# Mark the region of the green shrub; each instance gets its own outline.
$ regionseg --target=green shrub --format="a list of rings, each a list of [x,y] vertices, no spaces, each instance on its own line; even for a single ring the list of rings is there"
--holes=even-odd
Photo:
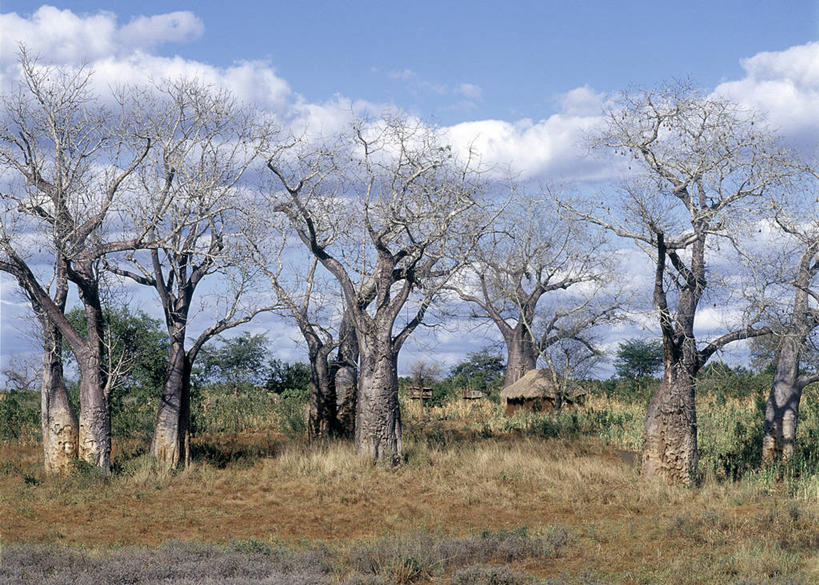
[[[307,423],[305,415],[305,409],[308,397],[306,393],[300,389],[292,389],[283,391],[276,405],[276,413],[278,414],[280,430],[291,440],[297,440],[303,438],[307,430]]]
[[[8,392],[3,392],[0,396],[0,440],[18,440],[26,442],[41,440],[39,393],[33,392],[21,392],[13,390]]]

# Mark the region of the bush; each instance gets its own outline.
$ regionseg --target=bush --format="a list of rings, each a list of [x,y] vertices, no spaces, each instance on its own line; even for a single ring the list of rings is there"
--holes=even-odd
[[[633,380],[625,378],[617,378],[613,377],[606,380],[589,380],[582,383],[583,387],[591,394],[602,396],[612,400],[616,400],[632,404],[643,404],[647,405],[651,397],[656,390],[659,384],[659,380],[651,377],[645,377],[641,379],[640,384]]]
[[[305,408],[307,403],[308,397],[306,393],[298,388],[294,390],[285,390],[280,396],[275,408],[279,421],[279,428],[290,440],[297,440],[303,438],[307,430],[307,423],[305,415]]]
[[[138,438],[148,439],[152,436],[156,419],[156,415],[162,391],[160,386],[152,387],[139,386],[127,388],[116,388],[111,396],[112,434],[117,437]]]
[[[191,400],[191,432],[195,434],[224,433],[236,433],[252,430],[263,430],[275,428],[276,424],[275,408],[279,397],[257,388],[248,389],[237,393],[229,385],[214,384],[201,387],[192,387]]]
[[[85,550],[51,545],[16,544],[4,547],[0,573],[0,584],[87,585],[99,583],[161,583],[169,585],[248,585],[258,583],[270,585],[328,585],[339,582],[338,576],[347,574],[345,585],[409,584],[439,576],[445,571],[492,560],[553,557],[565,542],[565,530],[554,528],[544,536],[531,536],[525,529],[471,536],[463,538],[420,534],[381,540],[344,550],[331,550],[321,544],[297,551],[273,542],[252,539],[232,541],[225,547],[187,542],[169,541],[154,549],[131,547],[105,552],[101,555],[89,554]],[[459,583],[510,585],[527,582],[523,576],[503,569],[475,567],[470,571],[460,571]],[[465,581],[471,574],[477,581]]]
[[[505,566],[494,567],[479,565],[472,565],[465,568],[457,570],[450,582],[453,585],[521,585],[533,582],[528,575],[514,571]]]
[[[288,390],[298,390],[306,393],[309,391],[310,379],[310,365],[299,362],[289,363],[276,359],[270,361],[268,368],[268,376],[264,386],[270,391],[277,394],[281,394]]]
[[[33,392],[21,392],[13,390],[6,392],[0,393],[0,440],[18,440],[26,442],[41,440],[39,393]]]

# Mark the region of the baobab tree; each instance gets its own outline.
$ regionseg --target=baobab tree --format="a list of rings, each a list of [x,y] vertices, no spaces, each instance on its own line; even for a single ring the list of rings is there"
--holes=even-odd
[[[42,396],[47,469],[64,468],[66,460],[73,452],[73,422],[64,390],[57,348],[65,338],[75,356],[80,372],[80,409],[76,444],[78,457],[107,471],[110,464],[111,439],[108,379],[103,356],[104,338],[99,263],[106,254],[150,246],[150,226],[143,224],[136,226],[124,220],[123,210],[134,203],[126,197],[128,182],[148,154],[152,142],[129,123],[127,113],[132,103],[120,98],[117,110],[100,105],[88,89],[90,70],[41,66],[23,51],[20,58],[22,82],[15,92],[4,97],[4,110],[0,138],[0,160],[9,177],[1,195],[4,205],[0,228],[0,269],[14,276],[43,323],[46,361]],[[87,333],[83,338],[63,315],[69,282],[76,286],[84,311]],[[48,251],[54,266],[53,284],[38,276],[36,251]],[[166,201],[158,197],[145,212],[151,218],[161,217]]]
[[[695,401],[696,375],[712,355],[730,343],[768,332],[760,326],[761,312],[747,307],[742,322],[735,323],[724,332],[700,344],[695,329],[695,321],[706,289],[716,298],[716,275],[709,271],[709,262],[720,243],[730,245],[742,219],[780,179],[783,172],[782,157],[758,121],[729,101],[704,96],[686,86],[678,85],[623,96],[617,106],[608,113],[608,126],[596,140],[596,145],[626,158],[631,178],[624,191],[621,216],[606,210],[579,215],[637,243],[650,257],[654,265],[653,300],[658,315],[663,344],[663,379],[648,407],[643,436],[642,473],[646,478],[661,477],[671,482],[690,483],[696,476],[698,458]]]
[[[587,224],[559,208],[554,202],[517,194],[499,217],[492,231],[483,236],[473,252],[473,259],[449,286],[464,300],[477,307],[472,316],[491,320],[501,333],[507,349],[505,385],[511,385],[536,366],[539,358],[549,361],[550,350],[571,339],[593,352],[587,332],[594,327],[617,317],[620,304],[611,284],[610,257],[604,252],[605,240]]]
[[[789,262],[776,263],[780,266],[792,271],[787,275],[778,270],[781,282],[787,283],[792,299],[789,307],[778,306],[773,317],[780,317],[780,323],[774,329],[777,346],[774,381],[771,387],[766,407],[762,453],[764,462],[790,459],[794,449],[802,391],[809,384],[819,381],[819,371],[806,371],[803,364],[803,356],[813,334],[819,325],[819,284],[816,279],[819,272],[819,218],[816,214],[815,182],[811,183],[810,179],[819,180],[819,173],[813,167],[807,166],[802,169],[802,175],[810,178],[805,182],[794,182],[791,189],[796,191],[796,195],[774,202],[774,221],[789,242],[784,246],[797,260],[794,267]]]
[[[159,222],[137,210],[134,223],[146,222],[157,245],[147,252],[130,252],[110,259],[105,266],[112,272],[154,289],[161,303],[170,342],[168,364],[150,452],[159,461],[173,467],[183,460],[189,462],[190,378],[196,356],[206,342],[223,331],[247,322],[260,312],[271,310],[273,306],[253,304],[247,297],[256,275],[246,256],[241,255],[242,179],[261,151],[267,148],[275,133],[269,124],[257,122],[255,113],[237,103],[229,92],[204,86],[199,81],[180,79],[140,93],[140,121],[153,140],[154,148],[138,174],[140,197],[146,201],[169,201]],[[195,294],[202,281],[210,275],[220,275],[222,296],[210,295],[205,329],[188,345],[188,325],[193,316]]]
[[[419,324],[444,283],[464,262],[465,254],[453,260],[452,247],[461,246],[466,250],[472,247],[476,236],[491,220],[479,203],[480,188],[468,163],[459,163],[449,148],[439,143],[434,133],[424,126],[402,119],[392,119],[372,124],[360,124],[331,147],[296,155],[285,151],[267,163],[283,189],[274,195],[272,205],[287,216],[295,233],[311,253],[339,282],[345,309],[354,325],[360,349],[360,367],[356,412],[355,441],[357,450],[377,461],[400,462],[402,458],[401,419],[398,400],[397,357],[402,346]],[[372,304],[365,299],[373,290],[375,295]]]
[[[357,388],[358,381],[359,347],[356,332],[352,317],[348,311],[344,311],[338,333],[338,349],[333,363],[334,375],[334,389],[336,397],[336,425],[339,436],[350,439],[354,437]],[[362,302],[368,302],[365,297]]]
[[[308,435],[309,440],[319,440],[331,437],[351,437],[354,426],[355,384],[358,357],[355,342],[355,332],[348,315],[344,310],[336,279],[321,266],[317,257],[306,252],[299,243],[295,250],[291,245],[294,235],[288,218],[277,212],[264,213],[265,204],[251,203],[247,212],[244,234],[253,259],[269,281],[282,315],[294,320],[307,345],[310,376]],[[369,304],[375,296],[375,288],[371,286],[368,291],[362,291],[361,302]],[[343,395],[337,396],[337,380]],[[345,375],[338,375],[342,368],[346,368]]]

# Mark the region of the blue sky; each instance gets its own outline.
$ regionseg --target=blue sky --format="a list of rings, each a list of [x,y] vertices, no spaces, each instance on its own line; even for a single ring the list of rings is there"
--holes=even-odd
[[[768,1],[608,2],[427,2],[207,2],[185,1],[99,2],[80,0],[43,6],[38,3],[2,0],[0,7],[0,88],[7,89],[16,76],[15,47],[22,41],[45,62],[92,64],[99,87],[140,77],[192,74],[229,86],[240,98],[252,101],[298,126],[329,131],[347,122],[352,113],[375,112],[385,106],[395,106],[444,127],[455,145],[477,144],[487,162],[507,167],[520,177],[537,181],[559,178],[582,181],[599,179],[606,172],[588,163],[579,145],[585,132],[598,124],[605,103],[616,91],[688,77],[707,91],[723,94],[762,112],[787,136],[799,141],[819,134],[819,1],[772,2]],[[15,323],[23,310],[8,277],[0,277],[1,329],[0,357],[31,348]],[[451,362],[464,352],[461,334],[406,348],[411,355],[438,346],[438,354]],[[283,357],[297,357],[300,351],[293,343]]]
[[[205,25],[202,34],[183,43],[169,43],[158,48],[157,54],[174,55],[225,67],[238,60],[264,60],[308,102],[323,102],[336,94],[376,102],[391,102],[445,124],[485,118],[511,119],[544,117],[556,110],[560,94],[585,84],[600,92],[618,91],[629,85],[652,85],[669,78],[691,76],[706,88],[742,75],[740,60],[760,52],[780,50],[819,38],[819,1],[794,0],[786,3],[752,0],[666,2],[646,1],[592,1],[430,2],[336,1],[330,2],[186,1],[100,2],[77,0],[53,4],[82,16],[110,10],[122,25],[136,17],[188,10]],[[32,14],[39,3],[2,0],[3,13]],[[479,97],[468,98],[457,92],[461,83],[479,87]]]

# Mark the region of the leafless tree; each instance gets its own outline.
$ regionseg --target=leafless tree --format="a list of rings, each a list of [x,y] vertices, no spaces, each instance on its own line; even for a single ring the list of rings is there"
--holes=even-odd
[[[7,363],[2,372],[5,379],[5,386],[7,389],[19,392],[29,392],[34,391],[39,387],[41,378],[41,368],[42,364],[37,360],[32,359],[19,355],[10,355]]]
[[[0,269],[14,276],[43,322],[46,360],[43,388],[44,428],[49,427],[45,442],[47,467],[62,468],[76,445],[79,457],[105,470],[109,469],[111,441],[108,395],[110,390],[103,358],[103,317],[100,299],[99,261],[107,253],[146,246],[150,234],[122,221],[122,198],[130,178],[148,154],[151,143],[127,125],[127,103],[121,101],[118,112],[99,105],[88,90],[89,70],[40,66],[22,50],[20,63],[24,81],[14,94],[4,96],[5,109],[0,136],[0,160],[11,176],[2,194],[4,206],[0,231]],[[77,359],[81,375],[78,440],[71,438],[73,421],[65,394],[59,358],[60,337],[66,339]],[[69,281],[77,287],[87,323],[87,337],[80,335],[63,316]],[[50,252],[54,268],[52,283],[37,276],[37,252]],[[154,209],[145,212],[158,218],[165,201],[156,200]],[[48,451],[59,448],[65,450],[65,457]]]
[[[359,358],[357,336],[349,312],[345,311],[337,282],[301,244],[295,249],[291,246],[294,235],[289,219],[279,212],[265,213],[265,203],[249,202],[244,232],[251,257],[269,279],[281,313],[295,321],[307,345],[309,364],[311,369],[310,408],[308,418],[308,438],[318,440],[329,436],[349,438],[354,437],[357,376]],[[364,308],[375,299],[376,290],[373,285],[361,291],[360,300]]]
[[[491,232],[484,235],[474,253],[474,260],[465,266],[458,279],[449,285],[461,298],[477,307],[473,317],[490,319],[500,331],[507,349],[506,387],[536,367],[539,357],[552,362],[552,351],[572,340],[594,354],[588,331],[617,317],[620,302],[611,285],[610,257],[603,250],[605,242],[589,225],[557,207],[553,201],[517,194],[499,218]],[[579,357],[578,351],[572,351],[573,358]]]
[[[804,357],[811,344],[811,337],[819,325],[819,284],[816,279],[819,272],[819,218],[816,213],[816,183],[819,173],[808,165],[801,174],[810,178],[805,181],[794,181],[787,192],[792,196],[774,201],[774,221],[789,242],[783,248],[797,258],[797,262],[777,262],[777,266],[786,267],[790,274],[780,276],[781,283],[787,283],[792,299],[789,307],[777,306],[772,319],[785,315],[774,328],[774,336],[777,342],[775,377],[769,395],[766,408],[762,453],[764,462],[790,459],[794,449],[802,391],[810,383],[819,382],[819,371],[805,369]]]
[[[489,221],[478,207],[478,186],[467,163],[460,165],[448,148],[440,144],[433,132],[419,124],[400,118],[372,124],[361,124],[332,147],[295,156],[289,151],[269,160],[269,167],[284,189],[273,200],[274,207],[286,214],[302,243],[338,281],[360,346],[360,363],[355,434],[356,449],[376,460],[398,462],[402,459],[401,422],[397,389],[397,355],[406,340],[422,321],[426,312],[448,277],[465,261],[452,259],[451,248],[457,244],[471,247],[474,236]],[[367,300],[374,290],[374,301],[368,304]],[[407,314],[413,297],[412,314]]]
[[[435,382],[440,378],[441,372],[441,365],[437,363],[428,361],[424,359],[418,359],[411,367],[411,376],[416,387],[422,388],[431,383]]]
[[[624,95],[619,104],[608,113],[608,128],[598,139],[596,145],[625,157],[632,178],[624,190],[621,213],[605,209],[579,215],[636,242],[654,261],[653,301],[658,312],[664,351],[664,377],[650,403],[645,422],[641,473],[647,478],[660,477],[672,482],[690,483],[695,477],[698,461],[695,398],[695,376],[713,354],[730,343],[768,332],[758,325],[762,312],[751,309],[743,312],[744,319],[719,336],[699,344],[693,328],[702,297],[717,278],[707,264],[721,242],[730,247],[742,216],[779,182],[783,171],[782,158],[758,121],[729,101],[703,96],[688,87],[678,84],[655,90]]]
[[[170,201],[158,222],[138,212],[134,222],[147,222],[146,228],[160,244],[145,252],[131,251],[107,262],[110,272],[155,289],[161,303],[170,340],[169,360],[151,448],[154,458],[175,467],[183,458],[187,466],[189,459],[190,375],[197,354],[207,341],[221,332],[249,321],[256,315],[274,307],[253,302],[249,293],[256,274],[247,257],[242,255],[241,218],[242,179],[262,149],[266,149],[274,134],[272,126],[257,121],[252,110],[241,107],[227,91],[210,88],[194,80],[177,80],[140,94],[140,123],[150,135],[155,147],[138,174],[140,198],[149,201]],[[204,279],[212,275],[220,276],[222,297],[211,297],[203,311],[209,324],[187,347],[188,323],[194,316],[196,291]]]

